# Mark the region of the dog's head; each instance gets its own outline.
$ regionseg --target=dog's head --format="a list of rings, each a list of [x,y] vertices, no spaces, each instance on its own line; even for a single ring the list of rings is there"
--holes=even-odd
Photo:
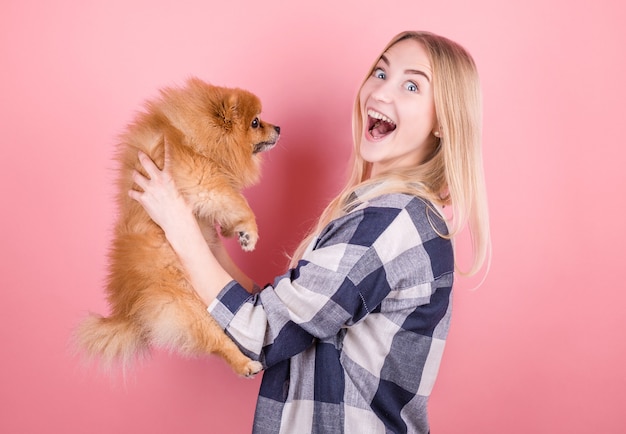
[[[214,86],[192,77],[187,82],[185,87],[165,89],[161,91],[162,97],[161,111],[165,114],[171,124],[180,131],[185,145],[220,165],[229,173],[238,177],[247,185],[255,182],[259,171],[259,154],[274,147],[280,136],[280,127],[263,121],[260,117],[261,109],[261,101],[253,94],[243,89]]]

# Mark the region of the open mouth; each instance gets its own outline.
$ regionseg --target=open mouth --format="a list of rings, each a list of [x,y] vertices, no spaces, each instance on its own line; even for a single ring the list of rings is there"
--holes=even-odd
[[[375,139],[380,139],[386,136],[392,132],[396,129],[396,124],[391,119],[384,115],[369,108],[367,112],[368,116],[367,125],[367,129],[371,136]]]
[[[383,114],[373,110],[369,109],[367,112],[367,130],[373,138],[377,139],[381,139],[389,134],[396,129],[396,123]]]

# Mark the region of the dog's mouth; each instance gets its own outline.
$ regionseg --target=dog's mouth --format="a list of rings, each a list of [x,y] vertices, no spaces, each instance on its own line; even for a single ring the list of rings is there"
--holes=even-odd
[[[253,154],[264,152],[269,150],[275,146],[278,140],[277,138],[276,140],[272,141],[266,141],[255,144],[253,150]]]
[[[280,137],[280,126],[273,126],[273,130],[272,130],[268,140],[260,142],[254,145],[253,150],[253,154],[255,154],[267,151],[274,147],[278,141]]]
[[[368,114],[367,123],[367,129],[372,137],[375,139],[380,139],[386,136],[392,132],[396,129],[396,125],[394,121],[393,121],[385,115],[371,109],[368,109],[367,114]]]

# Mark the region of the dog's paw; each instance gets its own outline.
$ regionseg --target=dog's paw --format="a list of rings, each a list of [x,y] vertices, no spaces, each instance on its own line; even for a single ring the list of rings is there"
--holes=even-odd
[[[238,233],[238,237],[239,243],[241,247],[244,251],[250,251],[254,250],[256,243],[258,239],[258,235],[249,232],[241,231]]]
[[[263,367],[261,363],[257,361],[251,361],[246,364],[243,374],[244,377],[248,378],[252,378],[258,373],[262,371]]]

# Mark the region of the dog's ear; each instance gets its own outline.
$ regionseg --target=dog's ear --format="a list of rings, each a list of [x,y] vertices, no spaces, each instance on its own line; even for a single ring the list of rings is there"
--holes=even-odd
[[[230,94],[221,99],[221,103],[218,107],[217,116],[223,128],[228,131],[232,130],[236,121],[237,113],[238,97],[234,94]]]

